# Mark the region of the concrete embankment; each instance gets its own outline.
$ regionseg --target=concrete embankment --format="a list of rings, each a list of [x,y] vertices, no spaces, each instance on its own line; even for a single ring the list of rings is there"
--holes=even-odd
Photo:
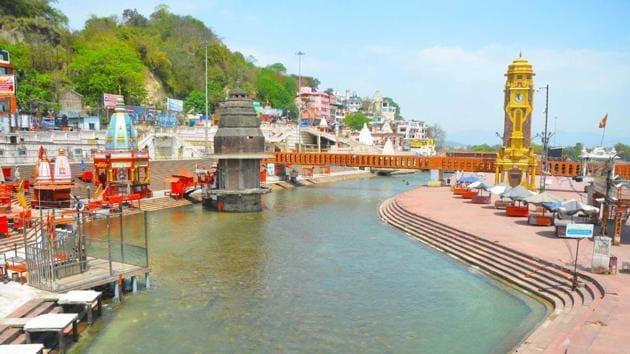
[[[575,240],[554,237],[553,227],[539,227],[528,225],[526,220],[506,217],[503,212],[488,205],[484,206],[476,205],[455,196],[446,188],[428,188],[424,187],[403,193],[395,198],[384,202],[380,208],[380,214],[384,221],[406,232],[408,236],[473,266],[525,292],[544,299],[551,304],[551,311],[546,320],[526,338],[515,351],[522,352],[617,352],[619,348],[625,348],[630,338],[630,320],[627,315],[630,311],[630,304],[621,300],[630,296],[629,273],[609,275],[591,274],[590,269],[592,242],[588,240],[581,242],[578,264],[579,282],[577,289],[572,290],[572,274],[576,244]],[[630,247],[625,245],[613,247],[613,254],[630,261]],[[582,189],[569,186],[566,191],[553,191],[566,197]]]

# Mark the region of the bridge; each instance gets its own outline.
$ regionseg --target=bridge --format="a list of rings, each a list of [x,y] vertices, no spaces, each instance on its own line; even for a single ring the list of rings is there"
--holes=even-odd
[[[404,169],[427,170],[435,169],[445,171],[489,172],[495,173],[495,158],[483,157],[459,157],[441,156],[427,157],[407,155],[354,154],[344,153],[274,152],[274,158],[267,161],[281,164],[312,165],[323,166],[330,165],[350,167],[359,167],[381,169]],[[570,161],[548,161],[548,168],[550,175],[572,177],[581,175],[582,163]],[[624,179],[630,179],[630,164],[618,164],[615,167],[615,173]],[[537,174],[541,175],[541,167],[537,165]]]

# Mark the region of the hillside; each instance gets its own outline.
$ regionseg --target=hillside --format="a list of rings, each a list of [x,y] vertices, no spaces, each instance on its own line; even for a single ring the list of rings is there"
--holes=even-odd
[[[296,79],[279,63],[263,68],[258,67],[240,53],[230,50],[203,22],[190,16],[175,15],[163,4],[147,17],[132,9],[124,10],[121,16],[91,17],[82,30],[74,32],[67,30],[67,17],[52,6],[53,0],[13,0],[0,3],[0,47],[10,51],[12,64],[17,67],[18,105],[22,111],[34,113],[58,110],[58,98],[61,91],[71,89],[83,94],[90,110],[97,114],[101,105],[103,93],[122,93],[127,104],[164,106],[164,97],[184,99],[187,111],[199,113],[204,112],[204,60],[206,42],[208,47],[208,88],[209,110],[213,111],[217,104],[225,99],[227,91],[239,82],[249,95],[263,102],[269,102],[275,107],[297,112],[293,102],[297,89]]]

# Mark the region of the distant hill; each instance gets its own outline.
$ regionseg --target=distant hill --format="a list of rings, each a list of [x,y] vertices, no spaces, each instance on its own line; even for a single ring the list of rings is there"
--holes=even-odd
[[[186,110],[199,113],[205,111],[204,64],[206,43],[208,47],[208,95],[210,112],[225,98],[227,91],[239,83],[252,97],[264,102],[269,102],[275,107],[297,112],[293,99],[297,91],[297,83],[282,64],[274,64],[266,68],[257,67],[241,53],[232,51],[201,21],[192,17],[172,14],[164,4],[147,17],[132,9],[124,10],[121,16],[91,17],[81,31],[69,32],[65,15],[53,7],[50,0],[13,0],[0,3],[0,47],[10,51],[12,63],[17,67],[18,104],[23,111],[39,111],[58,110],[58,97],[61,90],[72,89],[82,94],[90,108],[95,111],[100,107],[103,93],[122,93],[127,104],[142,104],[162,107],[166,96],[185,100]]]

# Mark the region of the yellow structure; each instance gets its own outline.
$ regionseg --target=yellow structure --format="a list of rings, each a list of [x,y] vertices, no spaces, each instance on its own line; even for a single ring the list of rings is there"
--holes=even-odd
[[[508,71],[505,75],[507,78],[504,91],[504,104],[505,114],[504,125],[503,146],[497,156],[495,164],[495,183],[508,183],[513,186],[520,184],[531,190],[535,190],[535,175],[537,158],[531,147],[531,116],[533,108],[533,97],[534,89],[533,78],[534,74],[532,66],[527,60],[519,55],[508,67]]]

